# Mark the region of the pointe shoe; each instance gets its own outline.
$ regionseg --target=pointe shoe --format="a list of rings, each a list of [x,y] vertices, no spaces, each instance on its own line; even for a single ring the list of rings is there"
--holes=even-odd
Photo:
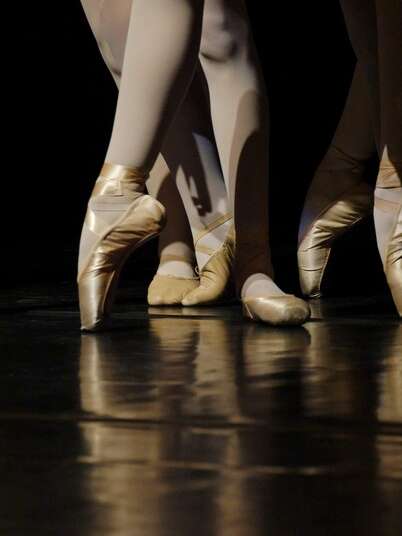
[[[402,317],[402,206],[399,210],[398,218],[390,241],[388,245],[387,252],[385,271],[386,276],[396,308],[400,317]]]
[[[393,228],[389,236],[383,260],[384,270],[389,287],[397,310],[400,317],[402,317],[402,202],[400,193],[395,196],[391,195],[391,199],[386,199],[380,194],[381,190],[391,192],[401,192],[402,165],[396,165],[390,161],[387,150],[385,150],[381,160],[379,173],[377,180],[374,202],[375,213],[383,213],[387,217],[391,217],[393,222]],[[378,230],[376,221],[376,233],[381,232],[381,222]],[[379,244],[379,237],[377,234],[377,243]],[[380,218],[375,216],[375,221]]]
[[[81,236],[77,279],[79,294],[81,325],[82,331],[97,331],[105,327],[109,318],[120,273],[126,260],[131,253],[143,244],[160,233],[165,222],[165,209],[160,203],[148,195],[143,194],[144,183],[147,177],[137,170],[118,165],[105,163],[97,180],[90,198]]]
[[[156,274],[150,284],[148,288],[147,300],[149,305],[153,306],[164,305],[180,305],[184,298],[198,287],[199,281],[198,277],[191,278],[187,278],[169,275]]]
[[[235,295],[233,280],[233,267],[235,247],[235,235],[234,226],[232,225],[229,230],[223,244],[219,250],[215,252],[204,266],[199,272],[199,286],[185,297],[181,302],[183,306],[206,305],[214,303],[233,300]]]
[[[333,242],[344,233],[356,224],[372,213],[373,199],[372,189],[363,181],[346,191],[334,202],[325,208],[312,224],[300,241],[297,252],[300,284],[303,295],[313,298],[321,297],[321,285],[330,254]]]
[[[269,297],[251,297],[242,299],[243,316],[251,320],[265,323],[276,326],[286,326],[284,325],[295,326],[300,325],[307,321],[310,317],[311,313],[309,305],[305,301],[290,294],[286,294]]]

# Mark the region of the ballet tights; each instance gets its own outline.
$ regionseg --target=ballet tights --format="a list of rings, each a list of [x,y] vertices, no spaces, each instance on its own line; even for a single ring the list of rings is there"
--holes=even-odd
[[[377,154],[373,123],[371,117],[371,105],[366,76],[359,62],[356,66],[351,85],[344,109],[331,143],[314,176],[307,195],[301,219],[299,231],[299,244],[307,232],[311,225],[320,215],[324,207],[328,207],[338,199],[343,193],[352,188],[362,181],[367,163]]]
[[[165,140],[162,151],[164,157],[172,175],[175,179],[178,190],[183,201],[192,232],[198,268],[201,270],[213,253],[219,249],[224,241],[231,225],[232,221],[225,187],[209,116],[208,104],[203,86],[205,82],[200,68],[198,67],[186,97],[179,110]]]
[[[159,251],[159,264],[157,272],[160,275],[174,276],[181,278],[192,278],[196,277],[194,269],[195,262],[192,238],[187,218],[183,204],[169,170],[163,158],[160,155],[152,169],[150,176],[147,182],[147,190],[164,205],[169,211],[167,221],[165,227],[159,237],[158,247]]]
[[[402,70],[401,66],[402,56],[402,3],[397,0],[377,0],[378,55],[380,94],[381,124],[381,155],[380,169],[375,192],[375,206],[374,215],[376,226],[377,243],[384,266],[386,265],[387,246],[397,224],[402,228]],[[402,251],[402,236],[399,236],[400,246]]]
[[[194,74],[197,61],[201,32],[202,10],[202,2],[190,0],[135,0],[135,7],[131,12],[118,99],[111,138],[106,156],[106,161],[149,172],[154,164],[173,117],[185,95]],[[140,131],[135,135],[136,131],[140,126]]]
[[[157,272],[162,275],[174,275],[180,277],[193,277],[194,255],[191,237],[188,228],[189,222],[193,240],[197,245],[195,253],[198,268],[202,269],[213,253],[221,247],[231,223],[226,192],[213,135],[205,93],[202,87],[201,73],[198,72],[193,78],[186,96],[175,116],[162,147],[163,156],[159,155],[147,181],[147,188],[152,195],[158,198],[168,210],[168,222],[159,239],[160,264]],[[104,60],[119,88],[129,23],[132,0],[117,0],[105,3],[101,0],[81,0],[84,10]],[[205,231],[211,227],[215,228],[210,232]],[[214,221],[221,224],[213,226]]]
[[[245,5],[242,0],[206,0],[204,14],[200,59],[207,80],[210,96],[212,121],[220,159],[232,209],[235,215],[236,241],[236,284],[241,297],[268,296],[284,294],[273,281],[268,234],[268,136],[269,120],[266,93],[252,38]]]
[[[376,143],[375,130],[371,116],[370,100],[367,81],[363,70],[360,63],[357,63],[355,69],[346,103],[336,131],[332,140],[331,146],[336,148],[340,152],[345,154],[352,160],[356,162],[362,163],[366,162],[376,154]]]
[[[237,254],[237,285],[242,297],[283,294],[273,281],[268,238],[268,110],[264,86],[251,35],[244,2],[239,0],[205,0],[202,14],[203,2],[194,0],[136,0],[131,13],[115,122],[107,156],[107,160],[146,170],[151,169],[165,139],[168,129],[195,72],[198,51],[209,90],[212,122],[220,160],[229,195],[230,206],[235,210]],[[137,124],[141,129],[141,136],[133,136]],[[202,41],[199,49],[200,27],[202,22]]]
[[[374,217],[378,247],[384,267],[386,263],[387,248],[389,240],[401,216],[402,198],[401,176],[402,178],[402,77],[401,60],[402,54],[402,3],[398,0],[340,0],[343,10],[351,41],[358,59],[365,71],[371,96],[373,122],[376,126],[380,159],[380,168],[376,183]]]

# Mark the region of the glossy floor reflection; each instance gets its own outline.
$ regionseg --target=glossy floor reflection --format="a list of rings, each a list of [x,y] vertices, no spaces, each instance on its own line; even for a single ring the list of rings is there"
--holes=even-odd
[[[46,301],[39,291],[12,305],[0,315],[1,342],[0,437],[1,444],[0,535],[33,534],[173,536],[224,535],[242,536],[279,535],[402,535],[402,324],[385,304],[359,300],[314,302],[314,319],[302,328],[276,329],[242,321],[238,307],[189,309],[149,308],[124,302],[117,310],[115,331],[97,335],[80,335],[74,300],[65,292]]]

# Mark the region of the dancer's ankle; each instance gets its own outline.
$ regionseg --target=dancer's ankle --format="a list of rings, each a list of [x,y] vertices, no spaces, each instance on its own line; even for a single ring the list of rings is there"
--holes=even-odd
[[[263,273],[254,273],[248,277],[242,285],[240,294],[242,299],[254,297],[263,297],[280,296],[285,294],[276,284],[271,277]]]
[[[119,164],[115,164],[109,161],[105,161],[101,169],[95,184],[92,196],[97,195],[109,195],[114,196],[118,195],[123,196],[136,197],[145,193],[145,184],[148,177],[147,172],[141,169],[126,166]]]
[[[157,274],[167,276],[181,278],[197,278],[194,268],[192,264],[186,261],[182,260],[167,260],[160,263],[158,267]]]

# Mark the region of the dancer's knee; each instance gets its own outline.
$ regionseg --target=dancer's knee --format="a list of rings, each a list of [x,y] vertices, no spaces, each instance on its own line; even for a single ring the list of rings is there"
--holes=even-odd
[[[218,62],[225,62],[237,56],[247,43],[247,36],[248,30],[246,22],[241,13],[231,7],[231,3],[226,0],[207,0],[204,14],[203,27],[200,52],[203,58]]]

